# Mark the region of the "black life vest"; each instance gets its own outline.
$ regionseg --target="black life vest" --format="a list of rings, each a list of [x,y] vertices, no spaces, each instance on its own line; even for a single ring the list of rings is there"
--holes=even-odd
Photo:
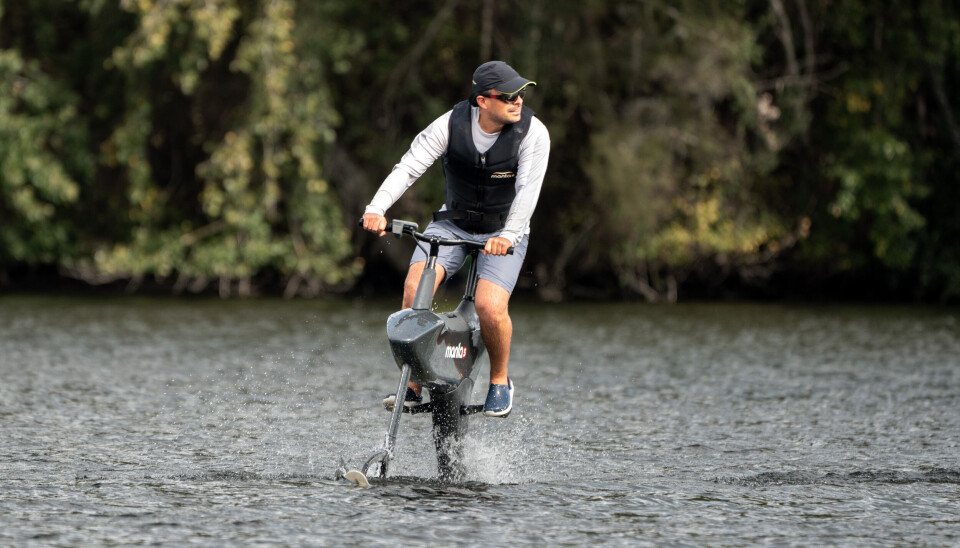
[[[519,160],[518,152],[521,142],[528,132],[534,112],[523,105],[521,112],[521,120],[514,124],[505,125],[493,146],[485,153],[479,153],[472,138],[471,119],[471,105],[465,101],[454,106],[449,122],[449,143],[442,162],[445,176],[445,200],[446,210],[434,213],[434,220],[451,220],[462,229],[472,233],[490,233],[498,231],[504,227],[511,206],[516,195],[516,179]]]

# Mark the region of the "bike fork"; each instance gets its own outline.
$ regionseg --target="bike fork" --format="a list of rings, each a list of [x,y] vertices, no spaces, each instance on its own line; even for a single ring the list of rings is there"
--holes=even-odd
[[[380,451],[370,458],[364,465],[362,471],[363,475],[366,476],[369,467],[373,462],[380,461],[379,478],[386,478],[389,463],[392,459],[400,420],[403,413],[406,390],[411,372],[410,366],[406,364],[402,366],[400,379],[396,393],[396,398],[393,408],[390,423],[385,438],[384,449]]]

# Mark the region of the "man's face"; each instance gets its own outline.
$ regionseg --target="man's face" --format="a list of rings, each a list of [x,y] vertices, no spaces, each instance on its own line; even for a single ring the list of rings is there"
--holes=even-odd
[[[521,93],[514,96],[509,96],[496,90],[492,90],[479,97],[483,100],[490,118],[497,123],[502,124],[513,124],[520,121],[523,102],[523,94]],[[514,102],[507,102],[501,99],[501,96],[513,101]]]

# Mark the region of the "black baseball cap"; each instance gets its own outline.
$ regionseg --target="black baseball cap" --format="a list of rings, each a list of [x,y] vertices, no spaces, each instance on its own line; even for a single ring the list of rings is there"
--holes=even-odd
[[[516,93],[529,85],[536,85],[536,82],[523,78],[511,67],[503,61],[490,61],[478,66],[473,75],[472,93],[470,100],[471,104],[476,105],[476,96],[492,89],[508,94]]]

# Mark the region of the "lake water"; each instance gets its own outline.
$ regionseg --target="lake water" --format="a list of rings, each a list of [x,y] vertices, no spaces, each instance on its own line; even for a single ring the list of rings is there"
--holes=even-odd
[[[438,482],[427,416],[404,416],[390,478],[363,490],[333,478],[341,457],[355,467],[380,446],[390,416],[379,405],[399,377],[382,333],[393,302],[105,300],[3,297],[0,305],[0,546],[136,545],[141,544],[379,546],[443,544],[584,546],[689,545],[955,545],[960,543],[960,311],[954,308],[747,305],[515,304],[511,374],[517,386],[514,413],[507,419],[473,418],[466,450],[468,480],[457,484]],[[473,400],[483,402],[486,372],[479,378]]]

